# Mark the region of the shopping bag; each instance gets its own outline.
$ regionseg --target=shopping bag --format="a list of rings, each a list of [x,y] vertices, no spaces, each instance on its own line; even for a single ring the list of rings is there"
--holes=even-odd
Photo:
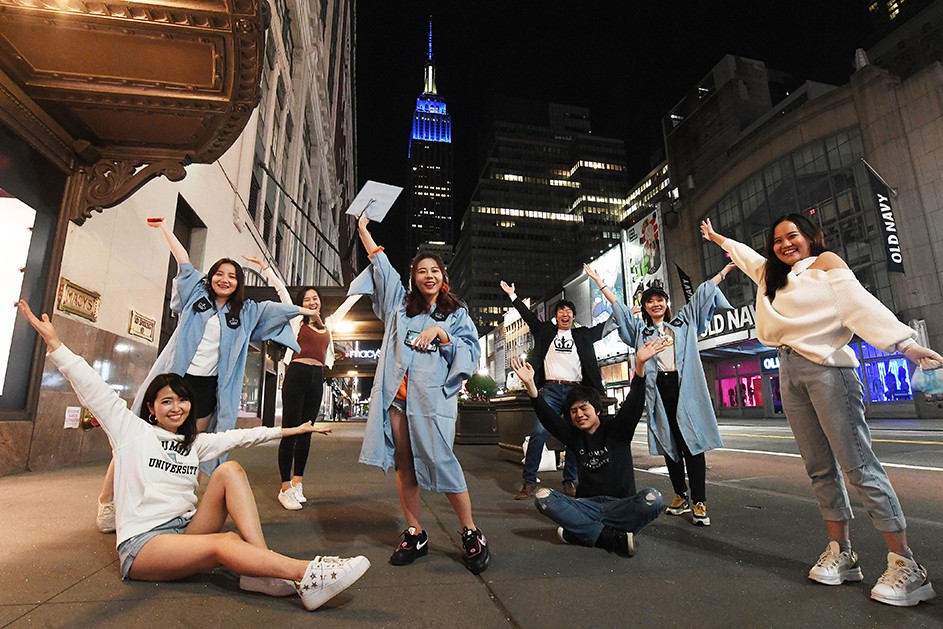
[[[538,470],[538,472],[551,472],[557,470],[556,460],[556,456],[555,452],[548,449],[546,445],[544,445]],[[526,454],[530,438],[529,434],[524,439],[522,446],[522,450]],[[524,463],[524,459],[522,457],[522,464]]]

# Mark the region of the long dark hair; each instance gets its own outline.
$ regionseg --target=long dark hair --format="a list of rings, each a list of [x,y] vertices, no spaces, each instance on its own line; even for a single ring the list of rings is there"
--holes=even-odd
[[[312,286],[306,286],[299,289],[295,295],[294,300],[295,305],[302,307],[307,291],[314,291],[320,300],[320,294],[316,287]],[[321,330],[324,330],[323,317],[321,317],[321,323],[315,323],[315,327]],[[305,325],[310,324],[311,318],[307,314],[302,318]]]
[[[442,272],[443,278],[443,283],[436,301],[436,311],[448,315],[465,306],[458,296],[451,292],[449,285],[447,272],[443,259],[437,254],[430,252],[421,252],[413,258],[410,267],[411,289],[405,298],[407,316],[412,317],[429,310],[430,306],[426,299],[419,290],[416,280],[416,272],[418,264],[423,260],[429,259],[433,260]]]
[[[139,411],[139,416],[150,423],[155,423],[150,421],[151,412],[148,406],[153,406],[158,393],[167,386],[183,400],[194,400],[194,394],[190,385],[183,377],[173,373],[164,373],[156,376],[148,386],[143,397],[142,405]],[[175,434],[184,436],[182,445],[185,450],[189,450],[194,441],[197,434],[196,419],[191,411]]]
[[[231,314],[238,316],[245,300],[245,294],[244,290],[245,280],[244,272],[240,264],[234,260],[229,258],[221,258],[212,265],[207,273],[205,280],[207,292],[212,300],[216,300],[216,295],[213,290],[212,285],[212,278],[218,270],[224,264],[229,264],[234,267],[238,285],[236,289],[228,299],[227,303]]]
[[[765,249],[766,262],[764,271],[765,295],[772,303],[777,291],[786,285],[791,267],[782,262],[775,254],[773,248],[774,233],[777,226],[785,221],[793,222],[799,231],[810,243],[810,256],[816,256],[829,250],[825,243],[824,234],[819,226],[802,214],[790,213],[781,217],[772,224],[767,235]]]

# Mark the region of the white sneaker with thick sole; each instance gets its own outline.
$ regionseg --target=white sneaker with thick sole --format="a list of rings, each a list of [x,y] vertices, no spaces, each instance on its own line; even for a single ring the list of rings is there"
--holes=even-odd
[[[240,579],[239,585],[242,590],[260,593],[276,597],[290,596],[296,594],[297,591],[293,581],[289,580],[271,577],[252,577],[242,575]]]
[[[292,483],[290,486],[290,490],[292,490],[294,494],[296,501],[302,504],[308,501],[303,492],[303,487],[301,482],[296,484]]]
[[[912,606],[935,597],[935,592],[929,580],[927,571],[914,560],[892,552],[888,552],[888,567],[871,591],[871,598],[883,603],[896,606]]]
[[[816,563],[811,569],[808,575],[809,579],[828,585],[840,585],[845,581],[857,582],[863,580],[863,574],[858,564],[857,554],[853,551],[841,552],[839,542],[831,541]]]
[[[96,521],[97,526],[99,531],[103,533],[112,533],[116,531],[115,514],[115,510],[114,501],[104,503],[98,502],[98,507]]]
[[[308,564],[301,582],[295,584],[297,592],[301,597],[304,607],[309,611],[313,611],[358,580],[367,570],[370,566],[369,560],[363,556],[348,558],[322,556],[317,557]]]
[[[280,491],[278,495],[278,500],[285,509],[290,510],[298,510],[302,509],[302,505],[297,500],[294,493],[290,487],[288,490]]]

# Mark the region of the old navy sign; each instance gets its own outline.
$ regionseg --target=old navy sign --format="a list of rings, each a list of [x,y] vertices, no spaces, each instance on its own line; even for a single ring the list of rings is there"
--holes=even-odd
[[[750,304],[731,310],[714,314],[710,321],[706,335],[707,338],[718,336],[740,331],[747,330],[755,326],[755,309],[754,305]]]
[[[900,238],[896,220],[890,200],[890,191],[887,185],[882,181],[869,169],[868,174],[878,213],[878,221],[881,227],[887,262],[887,272],[905,274]]]

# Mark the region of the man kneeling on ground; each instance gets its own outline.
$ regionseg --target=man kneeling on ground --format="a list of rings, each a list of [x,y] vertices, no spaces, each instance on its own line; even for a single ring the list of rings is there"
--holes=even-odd
[[[656,489],[648,488],[636,493],[631,444],[644,407],[645,384],[644,369],[645,362],[668,347],[664,338],[659,338],[644,345],[637,353],[635,375],[625,402],[614,417],[601,416],[602,406],[599,393],[590,387],[578,386],[569,392],[563,407],[569,413],[570,421],[555,413],[538,393],[535,383],[533,366],[519,359],[512,360],[512,367],[526,387],[539,421],[554,436],[567,446],[568,455],[578,457],[578,476],[580,480],[575,499],[553,489],[541,488],[535,495],[535,504],[541,512],[559,525],[558,534],[561,540],[568,543],[601,548],[625,557],[631,557],[635,551],[634,535],[657,518],[663,508],[663,498]]]

